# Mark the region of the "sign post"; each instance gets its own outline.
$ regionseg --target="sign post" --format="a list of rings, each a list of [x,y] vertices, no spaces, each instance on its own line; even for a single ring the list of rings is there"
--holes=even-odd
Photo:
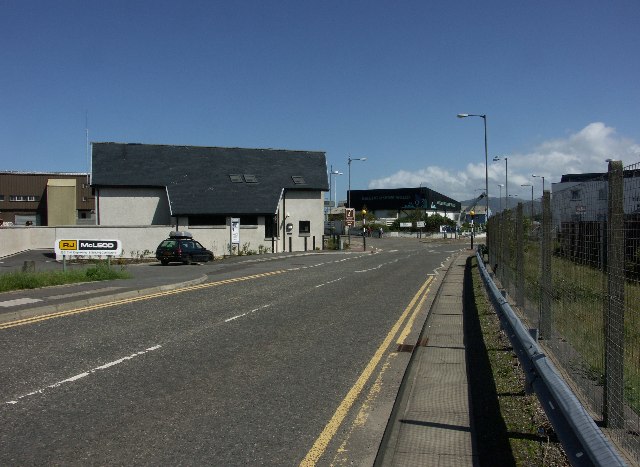
[[[347,226],[348,240],[350,246],[350,233],[351,229],[349,229],[355,225],[355,208],[345,208],[345,225]]]
[[[238,245],[238,249],[239,251],[240,239],[240,218],[230,218],[230,254],[233,254],[233,245]]]
[[[473,250],[474,244],[474,220],[475,214],[474,210],[472,210],[470,211],[471,221],[471,239],[470,244],[471,250]]]
[[[67,256],[78,256],[87,257],[98,256],[96,257],[106,256],[110,267],[110,258],[113,256],[118,256],[122,254],[122,244],[120,240],[91,240],[69,239],[59,239],[55,241],[54,249],[57,256],[62,256],[63,262],[63,271],[66,271],[66,262]]]
[[[95,240],[61,239],[56,241],[54,248],[56,255],[67,256],[119,256],[122,252],[122,243],[118,240]]]
[[[351,227],[355,225],[355,209],[353,208],[346,208],[345,211],[345,224],[349,227]]]
[[[366,251],[366,213],[367,213],[366,209],[363,208],[362,211],[363,231],[363,251]]]

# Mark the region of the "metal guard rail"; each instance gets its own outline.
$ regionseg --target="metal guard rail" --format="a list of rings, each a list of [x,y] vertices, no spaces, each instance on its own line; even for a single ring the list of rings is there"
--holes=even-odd
[[[548,357],[542,352],[528,330],[522,323],[491,278],[485,266],[479,249],[476,254],[481,275],[490,293],[492,299],[500,311],[499,316],[505,327],[512,345],[524,370],[528,388],[533,388],[565,450],[572,466],[627,466],[624,461],[601,431],[565,382]]]

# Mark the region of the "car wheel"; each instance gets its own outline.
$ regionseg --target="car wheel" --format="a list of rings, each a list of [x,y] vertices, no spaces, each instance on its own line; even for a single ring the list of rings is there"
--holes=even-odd
[[[192,258],[189,254],[183,261],[183,264],[188,265],[190,265],[192,262]]]
[[[169,261],[167,260],[161,260],[161,264],[164,266],[168,265],[169,263]]]

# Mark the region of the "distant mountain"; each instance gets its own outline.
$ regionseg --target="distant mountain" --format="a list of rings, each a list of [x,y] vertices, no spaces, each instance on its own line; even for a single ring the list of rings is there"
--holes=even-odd
[[[506,209],[505,198],[497,198],[489,197],[489,209],[494,214],[499,212],[503,209]],[[530,214],[531,205],[531,199],[527,200],[520,198],[509,198],[509,206],[511,209],[515,209],[518,203],[522,201],[524,210],[526,215]],[[463,210],[472,205],[475,201],[475,199],[460,201]],[[534,200],[533,204],[534,208],[534,212],[541,212],[541,205],[540,201]],[[486,205],[486,201],[483,197],[478,203],[478,205],[484,208]]]

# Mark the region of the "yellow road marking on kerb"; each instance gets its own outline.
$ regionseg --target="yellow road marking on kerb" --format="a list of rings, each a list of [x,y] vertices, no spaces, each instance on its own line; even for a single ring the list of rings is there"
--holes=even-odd
[[[329,443],[334,436],[361,392],[368,381],[372,376],[373,372],[391,343],[396,334],[421,295],[431,282],[432,277],[429,277],[421,287],[387,335],[385,339],[379,347],[363,371],[354,385],[349,391],[303,460],[301,461],[300,466],[314,466],[323,455]]]
[[[247,276],[185,287],[168,291],[159,292],[141,296],[118,300],[110,302],[82,307],[70,310],[58,312],[22,319],[0,324],[0,330],[38,322],[63,317],[100,309],[138,302],[160,297],[188,292],[232,283],[239,282],[285,273],[285,269],[276,271]]]
[[[429,285],[433,279],[433,275],[426,281],[428,286],[426,290],[422,295],[418,304],[415,308],[413,313],[407,323],[403,331],[397,339],[396,343],[400,345],[405,343],[405,341],[413,326],[419,311],[422,307],[429,293],[430,289]]]

